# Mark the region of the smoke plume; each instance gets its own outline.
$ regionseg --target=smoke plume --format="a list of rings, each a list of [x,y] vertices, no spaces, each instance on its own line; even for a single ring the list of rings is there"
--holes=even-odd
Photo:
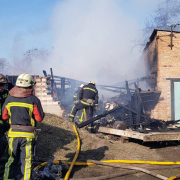
[[[41,64],[41,67],[47,70],[51,67],[56,75],[67,77],[80,80],[87,82],[91,80],[95,81],[99,84],[110,84],[127,79],[134,79],[137,74],[133,71],[139,57],[139,51],[131,48],[135,45],[133,41],[138,35],[138,28],[136,20],[125,13],[121,7],[119,2],[115,0],[90,0],[86,1],[82,0],[67,0],[58,3],[55,8],[51,21],[51,31],[54,36],[53,51],[48,62]]]

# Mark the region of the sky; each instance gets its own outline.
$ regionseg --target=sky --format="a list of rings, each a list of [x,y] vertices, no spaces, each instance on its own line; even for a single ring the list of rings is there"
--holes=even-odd
[[[114,83],[126,79],[131,79],[143,76],[145,72],[139,48],[135,47],[135,41],[140,37],[140,33],[146,20],[151,14],[162,0],[0,0],[0,58],[6,58],[10,65],[17,59],[23,59],[23,54],[29,50],[36,48],[40,50],[44,49],[51,53],[44,59],[41,54],[28,63],[32,66],[30,73],[41,75],[44,69],[49,73],[49,69],[52,68],[55,75],[76,79],[83,81],[88,81],[92,80],[102,84]],[[24,73],[10,70],[9,74]],[[28,71],[28,67],[24,66],[22,71]],[[137,70],[137,64],[143,65]],[[21,60],[19,66],[24,63]]]

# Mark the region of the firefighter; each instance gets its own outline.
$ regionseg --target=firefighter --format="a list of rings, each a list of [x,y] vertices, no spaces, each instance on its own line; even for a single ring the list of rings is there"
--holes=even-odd
[[[8,161],[5,166],[4,177],[3,179],[7,180],[10,179],[14,179],[16,175],[16,171],[17,165],[20,160],[21,164],[21,171],[20,178],[26,180],[32,179],[31,178],[32,159],[34,147],[35,130],[36,128],[36,121],[41,122],[44,117],[44,113],[40,101],[37,97],[33,95],[33,87],[35,84],[35,82],[31,75],[26,73],[22,73],[24,74],[19,75],[16,81],[16,86],[9,91],[9,95],[6,99],[2,109],[3,115],[2,113],[3,120],[9,120],[10,128],[8,132],[9,142],[9,157]]]
[[[5,133],[5,132],[9,130],[9,126],[8,122],[4,122],[2,118],[2,107],[4,103],[6,98],[7,98],[9,94],[9,90],[14,86],[9,82],[7,80],[3,74],[0,74],[0,158],[3,155],[5,150],[8,145],[7,139]],[[7,86],[7,89],[5,89],[5,86]]]
[[[84,88],[84,84],[81,84],[78,88],[78,89],[74,94],[73,98],[74,104],[77,104],[79,100],[79,93],[82,88],[83,86]]]
[[[73,99],[74,105],[72,109],[73,109],[75,105],[79,102],[79,95],[80,91],[84,86],[84,84],[81,84],[78,88],[78,89],[74,94]],[[78,111],[76,117],[79,122],[83,122],[84,116],[83,110],[79,110],[81,111]]]
[[[84,86],[81,90],[79,94],[79,102],[73,106],[73,108],[70,115],[69,116],[70,120],[73,121],[77,111],[82,110],[80,109],[85,109],[86,113],[86,116],[87,120],[93,117],[94,110],[96,111],[98,107],[98,90],[96,88],[95,83],[94,81],[90,81],[89,84]],[[88,126],[88,130],[89,132],[93,132],[93,124],[92,122],[90,126]]]

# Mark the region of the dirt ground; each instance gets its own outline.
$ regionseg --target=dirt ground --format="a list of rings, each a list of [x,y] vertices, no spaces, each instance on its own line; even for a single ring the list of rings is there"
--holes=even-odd
[[[127,143],[121,143],[120,139],[121,138],[107,135],[91,134],[82,128],[83,129],[78,129],[80,140],[81,138],[81,149],[77,161],[98,160],[130,160],[163,161],[180,161],[180,142],[166,143],[143,143],[140,141],[131,140]],[[63,119],[51,114],[47,114],[43,122],[38,124],[38,127],[42,129],[41,133],[39,134],[36,152],[36,156],[47,158],[53,154],[56,160],[65,160],[72,161],[76,151],[77,145],[77,140],[74,131],[73,127],[73,123],[66,121],[68,120]],[[71,174],[70,178],[74,179],[81,178],[88,178],[95,179],[95,177],[116,173],[125,172],[130,170],[124,170],[120,168],[114,168],[105,166],[95,165],[90,166],[74,166],[73,170]],[[153,180],[158,179],[152,176],[142,173],[135,173],[137,174],[130,175],[114,178],[111,179],[114,180],[119,179],[124,180]],[[158,170],[152,171],[168,177],[175,175],[180,174],[180,167],[176,168]],[[150,167],[160,167],[156,165],[141,165],[141,167],[147,168]],[[140,166],[136,164],[131,164],[131,166]]]
[[[132,140],[128,143],[121,143],[120,137],[100,134],[91,134],[83,128],[78,130],[80,139],[81,139],[81,149],[77,161],[80,162],[85,162],[88,160],[129,160],[162,161],[180,161],[180,142],[162,143],[142,143],[142,141]],[[77,145],[77,140],[74,131],[73,127],[73,123],[66,121],[68,120],[63,119],[51,114],[46,114],[45,120],[41,123],[38,123],[38,127],[41,131],[38,137],[36,152],[36,156],[47,159],[50,155],[54,155],[56,160],[63,160],[72,161],[74,157],[76,151]],[[76,180],[84,180],[86,179],[90,180],[94,180],[101,179],[95,177],[105,176],[113,174],[126,172],[131,170],[127,170],[120,168],[114,168],[105,166],[95,165],[90,166],[74,166],[69,179]],[[130,164],[131,168],[133,166],[145,168],[145,169],[153,167],[154,168],[162,167],[163,169],[159,170],[153,170],[153,172],[158,173],[164,176],[169,177],[175,175],[180,174],[180,166],[176,167],[172,165],[170,169],[166,169],[162,166],[152,165],[146,165]],[[141,172],[133,174],[114,178],[110,178],[113,180],[121,179],[122,180],[153,180],[158,179],[142,172]]]

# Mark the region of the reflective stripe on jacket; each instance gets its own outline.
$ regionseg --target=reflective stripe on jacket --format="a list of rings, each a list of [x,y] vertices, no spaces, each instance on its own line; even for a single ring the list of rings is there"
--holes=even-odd
[[[42,121],[44,117],[44,115],[42,107],[40,101],[36,96],[32,95],[31,95],[28,97],[23,98],[13,97],[14,96],[9,95],[5,102],[3,106],[3,114],[2,116],[4,120],[8,120],[9,118],[9,123],[13,125],[17,125],[30,126],[36,127],[36,121]],[[23,137],[34,138],[34,132],[29,132],[25,130],[19,129],[12,129],[12,128],[9,130],[8,137]]]
[[[2,108],[6,98],[10,95],[9,94],[8,90],[4,90],[3,92],[0,92],[0,124],[3,124],[2,117]]]
[[[35,138],[35,136],[34,132],[26,132],[14,130],[11,128],[8,132],[8,137],[24,137],[31,138]]]
[[[79,99],[84,102],[81,103],[88,105],[89,103],[83,101],[83,99],[90,99],[95,101],[94,105],[98,105],[98,91],[95,86],[95,85],[89,83],[89,84],[84,86],[81,90],[79,94]]]

